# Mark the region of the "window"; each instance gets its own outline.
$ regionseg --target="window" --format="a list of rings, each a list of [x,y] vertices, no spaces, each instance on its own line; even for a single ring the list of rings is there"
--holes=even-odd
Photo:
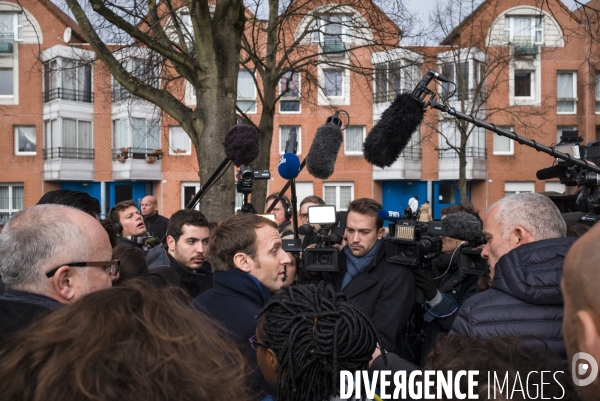
[[[564,185],[557,181],[546,181],[545,184],[545,191],[548,192],[556,192],[562,195],[565,191],[565,185]]]
[[[83,120],[60,118],[58,119],[44,121],[45,130],[44,135],[44,159],[54,159],[58,158],[73,159],[94,159],[92,122]]]
[[[13,41],[22,41],[23,25],[23,13],[0,13],[0,53],[13,53]]]
[[[596,100],[595,105],[595,112],[600,115],[600,72],[596,72],[595,77],[595,96]]]
[[[237,107],[244,113],[256,113],[256,89],[253,76],[250,72],[244,70],[240,70],[238,74],[237,99]]]
[[[300,73],[291,71],[284,74],[279,83],[279,89],[282,94],[279,101],[280,109],[280,113],[296,113],[300,112],[300,98],[301,94],[300,83]]]
[[[473,87],[476,88],[485,81],[485,69],[486,65],[484,63],[474,59],[473,64],[473,71],[474,83]],[[482,86],[483,90],[484,86]]]
[[[0,96],[13,96],[13,68],[0,68]]]
[[[352,155],[363,155],[363,143],[365,139],[365,126],[348,126],[345,130],[345,138],[344,142],[345,146],[345,154]]]
[[[493,155],[514,155],[514,140],[508,138],[494,133],[493,136]],[[514,132],[514,127],[497,127],[507,131]]]
[[[49,102],[56,99],[61,99],[74,101],[91,103],[93,101],[92,86],[92,68],[91,64],[86,64],[67,59],[56,59],[44,64],[44,102]]]
[[[468,96],[469,86],[469,61],[464,62],[443,64],[441,68],[443,75],[456,84],[456,87],[452,84],[444,82],[441,83],[442,89],[442,95],[444,98],[451,94],[456,89],[454,96],[460,99],[464,99]]]
[[[160,88],[160,67],[159,62],[152,58],[153,54],[148,54],[146,58],[136,57],[127,57],[122,59],[121,62],[126,70],[132,75],[151,86],[155,88]],[[113,103],[130,99],[131,94],[113,77]],[[139,99],[136,96],[135,99]]]
[[[279,146],[279,150],[280,154],[284,154],[285,152],[286,143],[289,137],[289,135],[292,129],[295,129],[297,134],[297,142],[298,140],[297,153],[298,155],[302,153],[302,143],[301,126],[280,126]]]
[[[514,71],[514,97],[533,97],[533,72],[523,71]]]
[[[170,126],[169,129],[169,155],[191,155],[191,140],[187,134],[182,127],[178,126]]]
[[[337,211],[343,211],[347,210],[349,204],[354,198],[354,185],[352,182],[344,183],[325,182],[323,185],[323,199],[327,205],[334,205]]]
[[[557,131],[557,135],[556,144],[560,143],[561,141],[561,139],[560,139],[563,134],[563,131],[568,130],[578,130],[578,127],[576,126],[558,126]]]
[[[508,196],[521,193],[535,193],[535,182],[505,182],[505,197]]]
[[[456,204],[457,202],[456,191],[457,193],[457,188],[455,184],[447,184],[439,183],[439,191],[438,200],[440,204]]]
[[[539,44],[543,42],[542,17],[540,16],[505,16],[505,37],[508,43],[522,44],[533,43]]]
[[[335,52],[345,50],[344,42],[351,42],[353,34],[352,25],[352,18],[350,15],[340,14],[330,14],[321,16],[315,19],[312,41],[315,42],[323,42],[324,48],[324,52]]]
[[[200,182],[182,182],[181,187],[181,209],[185,208],[191,199],[193,199],[195,195],[200,189]],[[199,210],[199,201],[193,210]]]
[[[12,215],[24,208],[24,188],[23,183],[16,183],[10,182],[8,183],[0,183],[0,224],[5,224]]]
[[[459,148],[461,141],[461,133],[453,120],[445,120],[440,123],[439,148],[439,159],[458,159],[458,152],[451,147]],[[468,138],[465,150],[467,158],[484,160],[486,156],[485,128],[470,126],[467,129]]]
[[[131,148],[132,153],[147,153],[156,148],[160,148],[160,138],[159,136],[160,124],[159,120],[136,118],[113,120],[114,149]]]
[[[296,194],[298,202],[298,206],[303,199],[314,194],[313,181],[303,182],[296,181]]]
[[[15,155],[36,155],[36,126],[14,126]]]
[[[324,95],[327,97],[343,97],[343,78],[344,74],[342,70],[323,70],[324,76]]]
[[[557,113],[562,114],[574,114],[576,111],[577,89],[576,91],[577,79],[576,72],[557,72]]]

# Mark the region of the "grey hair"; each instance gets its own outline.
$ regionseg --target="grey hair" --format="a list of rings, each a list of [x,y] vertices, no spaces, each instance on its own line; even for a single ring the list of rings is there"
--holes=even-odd
[[[557,206],[547,197],[541,194],[529,193],[522,193],[508,196],[494,203],[489,210],[497,207],[497,212],[495,216],[495,221],[498,226],[504,239],[516,226],[521,226],[531,233],[534,240],[539,240],[562,237],[566,236],[566,224]]]
[[[40,293],[44,293],[51,283],[44,273],[64,263],[88,260],[92,250],[89,238],[72,217],[72,213],[84,213],[67,206],[50,204],[29,207],[13,215],[0,234],[0,274],[5,285],[9,289]]]

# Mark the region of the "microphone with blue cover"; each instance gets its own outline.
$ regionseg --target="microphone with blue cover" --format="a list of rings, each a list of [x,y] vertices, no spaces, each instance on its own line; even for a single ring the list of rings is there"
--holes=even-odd
[[[291,180],[296,178],[299,174],[300,170],[300,162],[299,158],[296,154],[297,148],[297,137],[296,128],[291,128],[288,139],[286,143],[285,152],[281,157],[279,161],[278,167],[278,171],[281,177],[287,180]]]
[[[388,221],[393,222],[395,222],[399,220],[403,220],[405,216],[401,212],[382,209],[381,208],[378,212],[378,218]]]

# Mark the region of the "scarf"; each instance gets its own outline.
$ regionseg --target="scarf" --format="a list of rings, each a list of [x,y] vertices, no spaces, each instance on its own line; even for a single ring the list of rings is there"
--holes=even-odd
[[[349,247],[347,245],[344,249],[344,253],[346,257],[346,263],[347,271],[344,276],[341,289],[343,290],[345,287],[352,279],[361,274],[364,273],[371,264],[375,258],[381,245],[382,240],[378,240],[370,251],[365,255],[361,257],[356,257],[350,253]]]
[[[143,250],[148,251],[153,245],[153,241],[151,240],[155,237],[150,237],[146,235],[142,236],[132,236],[122,235],[122,238],[126,239],[134,243],[140,244],[141,245]]]

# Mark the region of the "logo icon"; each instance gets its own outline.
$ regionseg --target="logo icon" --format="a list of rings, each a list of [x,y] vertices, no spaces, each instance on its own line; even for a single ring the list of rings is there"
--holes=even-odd
[[[574,384],[578,386],[586,386],[590,384],[595,380],[598,375],[598,364],[594,358],[591,355],[584,352],[579,352],[574,355],[572,359],[572,363],[571,367],[572,377]],[[584,379],[579,379],[578,376],[582,376],[588,373],[589,371],[589,376]]]

